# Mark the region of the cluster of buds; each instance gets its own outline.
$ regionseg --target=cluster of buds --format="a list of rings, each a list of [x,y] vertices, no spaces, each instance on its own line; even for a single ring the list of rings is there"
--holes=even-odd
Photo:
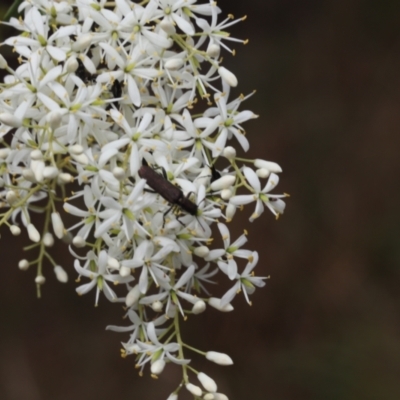
[[[230,37],[226,29],[237,21],[230,16],[222,22],[218,21],[220,10],[214,1],[198,5],[195,0],[148,0],[138,3],[128,0],[105,1],[79,0],[24,0],[19,8],[22,18],[11,18],[8,24],[22,32],[2,43],[11,46],[18,55],[19,65],[14,71],[0,54],[0,67],[7,72],[0,89],[0,207],[0,225],[8,225],[13,236],[25,229],[39,255],[35,261],[21,260],[18,267],[24,271],[34,264],[37,268],[36,282],[38,289],[45,283],[45,260],[52,264],[57,280],[67,282],[68,274],[50,255],[55,236],[68,243],[76,271],[84,281],[76,290],[81,295],[94,291],[96,306],[102,293],[110,301],[124,304],[131,325],[106,327],[128,335],[122,350],[123,356],[133,355],[141,374],[147,364],[155,378],[169,362],[182,367],[182,380],[168,399],[175,399],[183,386],[196,397],[212,400],[226,399],[209,376],[194,369],[183,351],[188,348],[223,366],[233,363],[227,354],[194,349],[184,342],[180,332],[181,318],[205,312],[207,305],[225,313],[234,310],[230,302],[242,291],[247,302],[256,288],[264,286],[266,278],[255,276],[253,271],[258,261],[258,252],[243,248],[247,241],[245,233],[232,242],[227,224],[245,204],[256,203],[251,222],[262,214],[265,206],[277,217],[285,210],[284,195],[270,194],[278,183],[279,165],[271,161],[238,158],[233,144],[247,152],[250,145],[241,124],[257,115],[240,107],[248,96],[230,97],[231,87],[238,85],[235,75],[221,65],[220,48],[232,53],[229,42],[246,42]],[[226,277],[233,285],[221,298],[213,297],[210,292],[217,276]],[[60,209],[77,218],[76,224],[66,229]],[[213,236],[219,232],[222,239],[220,249],[213,245]],[[40,226],[31,219],[32,212],[42,212]],[[201,387],[194,384],[192,374],[196,375]]]

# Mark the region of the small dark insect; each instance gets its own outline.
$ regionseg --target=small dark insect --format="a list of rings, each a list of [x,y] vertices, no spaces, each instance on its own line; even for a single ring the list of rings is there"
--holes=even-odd
[[[184,211],[191,215],[196,216],[199,207],[188,198],[189,195],[185,197],[182,191],[177,187],[170,182],[166,177],[159,174],[144,161],[144,164],[140,168],[138,172],[139,176],[147,181],[148,186],[170,203],[173,206],[163,214],[165,215],[170,211],[172,207],[177,206],[181,208]]]

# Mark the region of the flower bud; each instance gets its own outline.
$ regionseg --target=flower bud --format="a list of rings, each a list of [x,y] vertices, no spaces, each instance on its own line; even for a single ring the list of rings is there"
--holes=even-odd
[[[196,256],[203,258],[207,256],[208,255],[210,251],[208,247],[206,246],[199,246],[194,249],[193,252]]]
[[[16,116],[8,113],[0,113],[0,122],[10,127],[17,128],[21,127],[22,125],[22,120]]]
[[[43,285],[44,284],[46,280],[44,276],[40,275],[35,278],[35,283],[39,285]]]
[[[3,148],[1,149],[0,150],[0,159],[5,160],[7,158],[11,151],[9,148]]]
[[[221,306],[221,299],[213,297],[209,298],[208,304],[213,307],[220,311],[224,312],[228,312],[233,311],[234,307],[229,303],[223,306]]]
[[[7,68],[8,65],[7,62],[4,57],[0,54],[0,69],[4,69]]]
[[[176,32],[176,30],[172,22],[168,21],[170,20],[163,19],[159,24],[160,28],[169,35],[174,35]]]
[[[85,165],[87,165],[89,162],[89,160],[85,153],[84,155],[84,153],[78,155],[72,154],[71,155],[74,160],[80,164]]]
[[[139,285],[135,285],[128,293],[125,300],[125,303],[127,307],[130,307],[136,303],[139,299],[141,293],[140,292]]]
[[[123,168],[119,167],[115,167],[112,172],[115,178],[121,181],[125,179],[125,170]]]
[[[228,204],[228,206],[226,208],[226,221],[229,222],[232,220],[236,212],[237,207],[236,206],[232,204]]]
[[[64,184],[73,182],[74,181],[74,177],[71,174],[67,173],[60,173],[58,176],[58,181],[60,184]]]
[[[46,120],[49,124],[52,129],[54,130],[60,126],[62,119],[62,115],[59,111],[55,110],[53,111],[52,111],[46,116]]]
[[[236,87],[238,83],[236,76],[234,74],[224,67],[219,67],[218,70],[218,72],[221,77],[228,85],[232,87]]]
[[[223,189],[220,194],[221,198],[224,200],[228,200],[233,196],[233,192],[229,189]]]
[[[131,274],[131,270],[130,268],[125,266],[121,266],[119,272],[119,273],[122,277],[126,277],[130,275]]]
[[[153,302],[151,306],[154,311],[157,312],[161,312],[163,309],[163,303],[162,305],[161,301],[157,300]]]
[[[231,160],[235,158],[236,156],[236,149],[231,146],[228,146],[223,150],[222,155],[229,160]]]
[[[166,69],[175,71],[180,69],[183,65],[183,60],[180,58],[171,58],[165,62],[165,67]]]
[[[69,57],[65,64],[66,68],[66,70],[68,73],[72,73],[76,71],[78,69],[79,65],[79,64],[76,58],[74,57]]]
[[[43,239],[43,244],[47,247],[52,247],[54,244],[54,239],[53,235],[49,232],[48,232],[44,234]]]
[[[57,238],[62,239],[64,235],[64,226],[61,218],[59,213],[57,212],[53,212],[51,215],[52,223],[54,232]]]
[[[79,248],[83,248],[85,245],[85,239],[83,237],[79,236],[75,236],[72,241],[72,243],[75,247]]]
[[[18,266],[19,269],[24,271],[28,269],[30,265],[28,261],[29,260],[23,259],[19,261]]]
[[[107,265],[112,269],[119,270],[120,266],[120,264],[117,259],[114,258],[109,256],[108,258]]]
[[[74,52],[78,52],[78,53],[89,48],[91,44],[92,40],[92,34],[88,33],[86,34],[82,34],[78,35],[78,39],[73,43],[71,47]]]
[[[211,186],[211,190],[216,191],[224,189],[227,189],[233,185],[236,179],[236,177],[232,175],[225,175],[211,183],[210,188]]]
[[[18,236],[19,234],[20,236],[21,230],[17,225],[11,225],[10,228],[10,232],[11,232],[13,236]]]
[[[202,300],[201,300],[196,301],[196,302],[192,308],[192,312],[197,315],[205,311],[206,307],[206,303]]]
[[[206,49],[207,55],[208,55],[213,58],[218,58],[220,54],[220,46],[214,43],[210,43],[208,46],[207,51]]]
[[[197,386],[190,383],[187,383],[186,385],[186,389],[195,396],[200,396],[202,395],[202,391],[200,387]]]
[[[160,359],[159,359],[152,363],[151,368],[151,373],[155,375],[158,375],[162,373],[166,364],[164,360]]]
[[[7,192],[6,197],[6,201],[11,205],[15,204],[16,203],[18,199],[18,195],[15,191],[11,190]]]
[[[28,181],[33,183],[36,182],[35,176],[31,168],[26,168],[22,171],[22,175],[24,179]]]
[[[214,400],[214,393],[207,393],[203,396],[203,400]]]
[[[46,179],[53,179],[57,177],[58,173],[59,172],[57,168],[53,166],[45,166],[43,170],[43,177]]]
[[[233,364],[233,360],[226,354],[213,351],[208,351],[206,354],[206,358],[210,361],[211,361],[217,364],[226,366],[227,365],[231,365]]]
[[[227,396],[225,394],[221,393],[214,393],[214,400],[229,400]]]
[[[83,153],[84,149],[81,145],[77,144],[75,145],[73,145],[69,146],[68,150],[71,155],[79,155]]]
[[[206,391],[211,392],[213,393],[217,391],[217,386],[215,381],[203,372],[199,372],[197,376],[198,379]]]
[[[274,173],[278,173],[282,172],[282,169],[277,163],[264,160],[260,159],[256,159],[254,162],[255,167],[260,168],[264,168]]]
[[[264,168],[261,168],[256,170],[256,175],[260,178],[266,178],[270,175],[270,171],[268,169]]]
[[[178,395],[173,393],[166,399],[169,400],[178,400]]]
[[[30,154],[32,160],[43,160],[43,155],[41,151],[37,149],[33,150]]]
[[[36,228],[33,224],[29,223],[27,227],[28,235],[31,241],[36,242],[36,243],[40,241],[40,235]]]
[[[66,283],[68,280],[68,276],[66,272],[61,266],[58,265],[54,267],[54,272],[58,281],[62,283]]]

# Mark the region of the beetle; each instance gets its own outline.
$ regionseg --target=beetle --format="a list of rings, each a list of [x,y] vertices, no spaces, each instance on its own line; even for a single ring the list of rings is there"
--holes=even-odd
[[[181,208],[184,211],[191,215],[196,216],[198,211],[198,206],[189,199],[190,193],[185,197],[181,189],[171,183],[166,177],[161,175],[148,165],[144,159],[143,164],[138,171],[138,175],[147,182],[148,186],[170,203],[173,206],[164,213],[165,216],[170,211],[172,207],[177,206]]]

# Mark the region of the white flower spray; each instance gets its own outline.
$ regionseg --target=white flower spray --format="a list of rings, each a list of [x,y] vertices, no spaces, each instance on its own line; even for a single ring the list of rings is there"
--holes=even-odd
[[[227,224],[244,204],[256,203],[250,222],[259,217],[266,206],[277,217],[285,210],[284,195],[269,194],[278,183],[279,164],[261,159],[251,160],[236,157],[235,144],[247,151],[250,145],[241,124],[257,116],[253,112],[239,109],[248,96],[230,97],[230,88],[238,85],[237,77],[221,64],[221,49],[233,52],[228,42],[246,42],[231,38],[226,29],[241,20],[217,21],[221,11],[214,1],[198,5],[196,0],[150,0],[137,3],[127,0],[111,2],[86,0],[28,0],[19,5],[20,19],[12,18],[8,24],[21,31],[20,35],[8,38],[3,44],[11,46],[18,55],[19,66],[14,71],[0,54],[0,66],[7,74],[0,88],[0,170],[1,204],[0,225],[7,225],[16,237],[24,227],[33,244],[26,249],[36,249],[39,255],[35,261],[21,260],[17,266],[23,271],[34,265],[38,268],[35,280],[39,296],[47,272],[44,261],[48,259],[59,282],[68,282],[68,274],[49,253],[56,237],[69,243],[76,271],[84,282],[75,289],[80,296],[94,290],[96,306],[102,294],[110,301],[124,303],[131,324],[106,328],[128,335],[122,351],[124,357],[133,355],[141,375],[147,365],[153,378],[162,373],[167,364],[179,364],[182,369],[182,380],[169,398],[176,399],[180,390],[185,387],[195,398],[226,399],[225,395],[217,392],[217,384],[212,378],[192,367],[187,351],[194,351],[222,366],[234,363],[228,355],[212,351],[202,351],[189,346],[180,335],[181,319],[204,312],[208,305],[222,312],[233,311],[232,300],[241,291],[247,301],[256,288],[264,286],[266,278],[254,276],[258,253],[243,248],[247,241],[246,234],[232,242]],[[232,281],[232,287],[220,299],[209,294],[217,275]],[[61,201],[65,212],[78,218],[77,224],[65,228],[59,205]],[[212,247],[213,233],[219,231],[224,248]],[[40,227],[30,217],[33,211],[42,213]]]

